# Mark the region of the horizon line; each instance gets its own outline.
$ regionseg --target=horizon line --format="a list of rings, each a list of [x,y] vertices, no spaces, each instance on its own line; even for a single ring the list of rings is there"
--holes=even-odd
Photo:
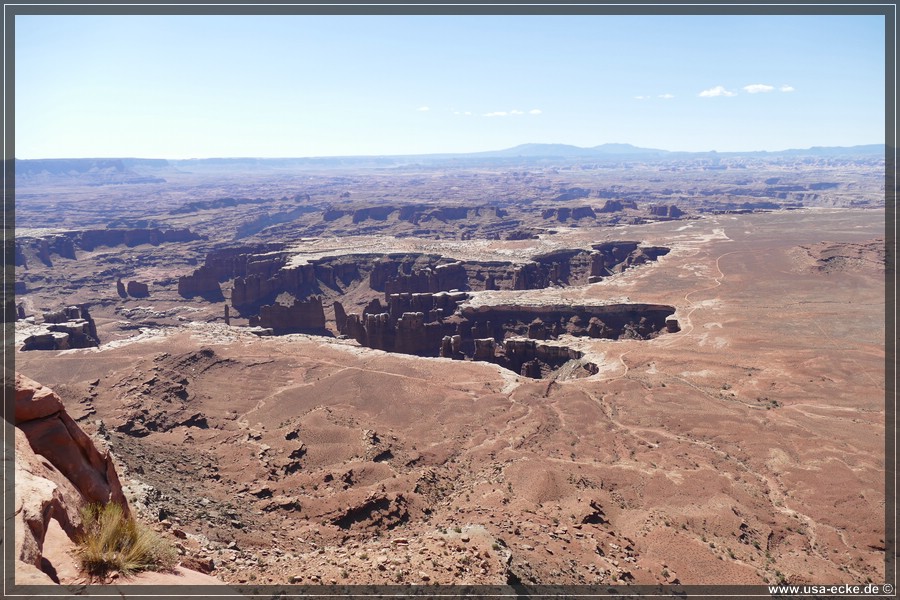
[[[174,161],[197,160],[278,160],[360,158],[395,158],[444,156],[451,157],[508,152],[522,147],[559,146],[580,150],[589,150],[611,146],[622,146],[646,153],[689,154],[747,154],[776,153],[822,149],[849,149],[874,146],[888,146],[883,142],[847,145],[815,145],[807,147],[792,147],[775,150],[719,150],[715,149],[703,150],[672,150],[643,147],[621,142],[609,142],[591,146],[579,146],[572,144],[557,142],[530,142],[496,150],[483,150],[456,152],[394,153],[388,154],[348,154],[292,156],[288,155],[270,156],[213,156],[171,157],[130,155],[86,156],[53,156],[33,158],[22,158],[14,156],[14,160],[30,161],[45,160],[166,160]],[[640,152],[631,152],[621,156],[636,155]],[[529,158],[537,158],[541,155],[534,155]],[[517,158],[514,154],[508,158]],[[614,151],[609,155],[617,155]]]

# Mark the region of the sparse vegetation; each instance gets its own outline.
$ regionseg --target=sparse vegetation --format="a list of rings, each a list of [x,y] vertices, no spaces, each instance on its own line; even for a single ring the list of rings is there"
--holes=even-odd
[[[153,571],[168,570],[174,567],[177,555],[174,549],[151,530],[131,517],[126,517],[119,504],[110,503],[106,505],[90,504],[82,510],[82,517],[84,532],[77,541],[77,555],[83,569],[92,576],[103,577],[112,572],[117,572],[126,575],[148,570]]]

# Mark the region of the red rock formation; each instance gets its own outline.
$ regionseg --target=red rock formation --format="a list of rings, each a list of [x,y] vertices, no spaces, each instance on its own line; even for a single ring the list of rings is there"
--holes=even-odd
[[[657,205],[649,207],[650,214],[654,216],[670,219],[675,219],[683,215],[685,213],[675,205]]]
[[[597,212],[604,213],[618,212],[623,210],[624,206],[622,202],[617,200],[606,200],[604,204]]]
[[[340,302],[336,301],[333,303],[333,307],[335,318],[335,326],[339,334],[347,334],[346,327],[347,315],[343,306]]]
[[[147,284],[135,281],[129,281],[127,285],[126,291],[129,296],[137,298],[141,298],[149,296],[149,287]]]
[[[67,413],[60,398],[52,390],[17,373],[15,377],[16,473],[16,537],[17,579],[21,571],[27,580],[42,583],[52,583],[50,577],[41,577],[43,544],[51,519],[55,519],[70,538],[75,536],[80,527],[80,508],[87,503],[118,503],[128,515],[129,509],[111,458],[108,453],[101,453]]]
[[[130,511],[110,455],[101,452],[65,411],[62,401],[52,390],[16,372],[15,379],[15,503],[14,518],[15,540],[15,584],[34,585],[71,584],[61,574],[65,569],[58,569],[47,557],[65,562],[77,536],[82,533],[81,509],[88,503],[115,503],[121,506],[125,515],[130,517]],[[143,573],[128,582],[135,584],[221,584],[220,580],[177,566],[172,573]]]
[[[542,212],[542,218],[546,220],[554,219],[560,222],[565,222],[570,219],[577,220],[585,218],[596,218],[595,211],[589,206],[581,206],[572,208],[568,207],[553,208],[547,209]]]
[[[197,240],[201,237],[187,229],[180,229],[162,230],[154,228],[148,229],[134,228],[136,229],[120,229],[86,230],[78,233],[75,239],[75,244],[80,248],[89,251],[101,246],[110,247],[120,245],[125,245],[131,247],[143,244],[158,245],[165,242],[180,242]]]
[[[108,454],[101,454],[90,439],[78,426],[65,410],[61,400],[52,390],[17,373],[15,381],[15,425],[24,432],[33,450],[48,459],[79,491],[87,502],[106,503],[112,501],[122,505],[127,513],[127,505],[112,460]]]
[[[24,341],[22,351],[39,350],[59,350],[71,348],[79,348],[94,347],[100,345],[95,323],[86,307],[70,306],[59,311],[44,313],[43,331],[28,336]]]
[[[182,276],[178,282],[178,292],[182,297],[189,298],[200,296],[212,301],[219,301],[224,299],[218,279],[214,271],[205,264],[196,270],[190,275]]]
[[[259,318],[250,319],[250,325],[273,329],[277,333],[281,333],[305,331],[324,331],[326,322],[321,297],[314,297],[308,301],[296,302],[291,306],[286,306],[279,304],[261,306]]]

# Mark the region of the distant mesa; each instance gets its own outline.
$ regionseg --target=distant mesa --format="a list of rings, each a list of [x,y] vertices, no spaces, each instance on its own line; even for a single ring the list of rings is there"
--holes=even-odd
[[[636,210],[638,208],[636,202],[632,201],[606,200],[604,204],[597,212],[602,213],[606,213],[619,212],[624,210],[627,208]]]
[[[577,221],[585,218],[596,219],[596,212],[589,206],[580,206],[578,207],[568,207],[545,209],[542,213],[542,218],[546,220],[556,220],[561,222],[565,222],[569,220]]]
[[[585,188],[573,187],[562,190],[558,196],[553,199],[556,201],[567,201],[585,198],[591,195],[591,190]]]
[[[15,159],[15,176],[17,184],[32,182],[43,182],[52,179],[65,178],[86,185],[158,184],[167,182],[164,178],[139,173],[135,168],[161,168],[169,165],[167,160],[145,159],[48,159],[26,160]]]
[[[26,267],[30,259],[35,259],[47,266],[53,266],[54,257],[75,260],[77,251],[91,252],[98,248],[123,246],[132,247],[147,244],[156,246],[167,243],[186,242],[203,239],[202,237],[188,229],[130,228],[118,229],[93,229],[66,231],[37,236],[17,235],[15,241],[15,265]]]
[[[684,211],[683,211],[675,205],[658,205],[649,207],[650,215],[667,219],[676,219],[684,215]]]
[[[285,158],[258,158],[152,159],[121,158],[101,159],[15,159],[15,176],[18,184],[64,179],[83,185],[158,184],[167,182],[162,176],[168,173],[207,173],[243,171],[270,171],[274,169],[345,168],[382,168],[408,165],[411,161],[420,164],[464,164],[491,161],[505,164],[565,159],[604,162],[620,162],[624,160],[677,161],[713,156],[717,158],[752,157],[775,158],[779,157],[802,158],[885,157],[885,144],[829,147],[816,147],[778,151],[690,152],[641,147],[625,143],[607,143],[591,147],[546,143],[529,143],[506,149],[466,153],[440,153],[421,155],[339,156]]]

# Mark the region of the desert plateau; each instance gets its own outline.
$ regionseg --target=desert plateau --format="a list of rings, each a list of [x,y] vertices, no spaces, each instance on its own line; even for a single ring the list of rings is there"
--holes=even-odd
[[[824,148],[778,153],[660,153],[622,145],[589,149],[534,144],[496,153],[315,159],[94,159],[16,160],[15,237],[6,241],[16,287],[6,313],[14,317],[17,431],[18,583],[78,585],[140,582],[257,585],[543,585],[633,586],[877,583],[885,581],[885,285],[888,260],[883,147]],[[118,502],[175,549],[179,571],[91,579],[73,557],[78,511],[91,497]],[[48,419],[58,419],[87,458],[71,477],[37,445]],[[48,405],[19,418],[19,397],[33,406]]]

